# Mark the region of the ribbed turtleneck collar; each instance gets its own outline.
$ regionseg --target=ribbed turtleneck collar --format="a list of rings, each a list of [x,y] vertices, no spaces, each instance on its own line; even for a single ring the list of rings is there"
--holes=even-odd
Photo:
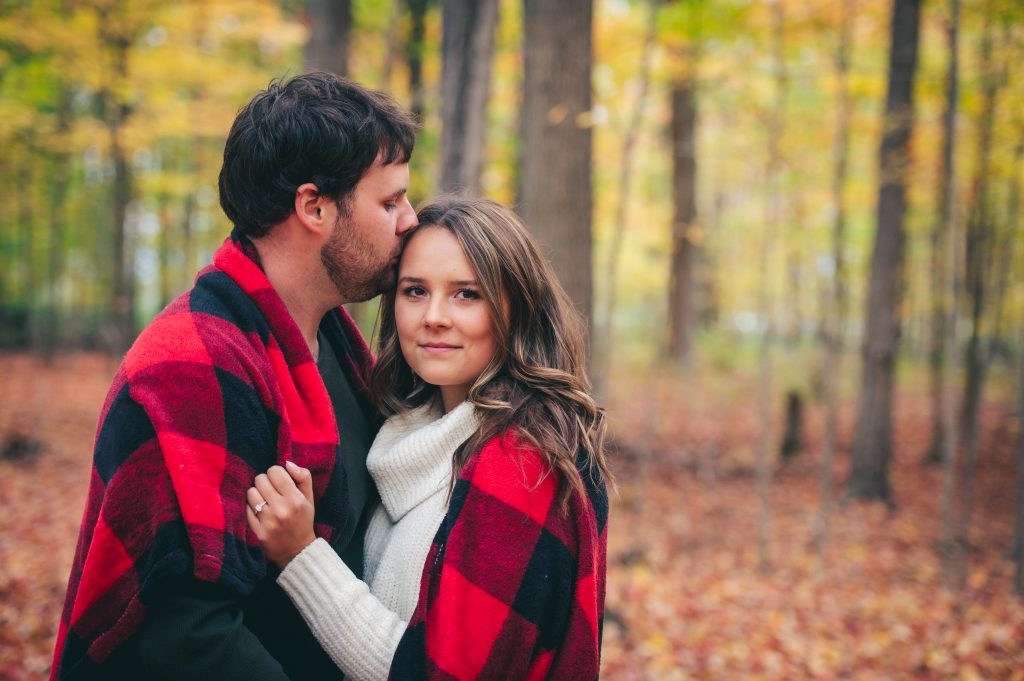
[[[367,456],[366,464],[379,489],[382,502],[392,522],[397,522],[408,512],[449,482],[452,471],[452,460],[455,450],[479,428],[480,422],[471,403],[463,402],[450,412],[442,415],[440,407],[431,403],[389,418],[379,432]]]

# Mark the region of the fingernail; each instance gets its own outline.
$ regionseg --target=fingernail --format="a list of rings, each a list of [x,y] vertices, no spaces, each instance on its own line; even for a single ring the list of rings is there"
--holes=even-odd
[[[286,466],[293,470],[298,470],[299,468],[296,464],[289,460],[287,461],[286,462]]]

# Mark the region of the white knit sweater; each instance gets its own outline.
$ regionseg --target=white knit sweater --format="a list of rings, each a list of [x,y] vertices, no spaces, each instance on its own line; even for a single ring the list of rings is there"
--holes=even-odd
[[[370,520],[365,539],[364,582],[357,579],[324,539],[317,539],[290,562],[277,579],[309,625],[314,636],[347,677],[356,681],[387,679],[393,656],[418,601],[422,569],[433,539],[447,510],[454,450],[480,427],[471,403],[464,402],[443,417],[438,406],[427,405],[387,419],[367,455],[367,468],[377,484],[382,502]]]

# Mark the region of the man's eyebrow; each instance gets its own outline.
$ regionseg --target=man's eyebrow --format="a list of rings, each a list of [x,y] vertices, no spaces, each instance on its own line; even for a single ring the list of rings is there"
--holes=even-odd
[[[390,200],[395,200],[399,199],[407,194],[407,188],[403,187],[394,192],[386,198]]]

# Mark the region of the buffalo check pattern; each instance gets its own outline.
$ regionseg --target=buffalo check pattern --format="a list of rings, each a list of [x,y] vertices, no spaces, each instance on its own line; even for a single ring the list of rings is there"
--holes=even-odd
[[[339,434],[328,395],[302,335],[263,272],[251,242],[235,232],[214,254],[213,263],[198,274],[193,288],[165,308],[139,336],[117,372],[101,412],[86,505],[57,639],[50,679],[104,678],[103,663],[137,630],[145,615],[147,599],[167,579],[186,574],[225,586],[241,596],[248,595],[268,571],[261,550],[245,519],[245,492],[256,474],[288,459],[312,470],[317,511],[316,532],[329,540],[343,526],[346,488],[343,466],[334,466]],[[350,317],[341,308],[325,320],[322,329],[341,350],[347,375],[373,422],[366,383],[373,358]]]
[[[435,538],[425,564],[418,604],[393,660],[390,678],[396,681],[416,680],[463,681],[471,679],[572,680],[591,681],[598,678],[605,589],[608,502],[605,485],[598,472],[579,463],[587,495],[574,494],[566,513],[557,501],[558,477],[547,469],[540,455],[508,434],[490,441],[462,469],[453,490],[449,510]]]

